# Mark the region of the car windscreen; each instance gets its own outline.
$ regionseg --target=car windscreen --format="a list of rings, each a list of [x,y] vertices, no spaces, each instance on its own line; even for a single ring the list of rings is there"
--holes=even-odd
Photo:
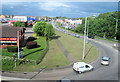
[[[107,59],[101,59],[104,61],[110,61]]]

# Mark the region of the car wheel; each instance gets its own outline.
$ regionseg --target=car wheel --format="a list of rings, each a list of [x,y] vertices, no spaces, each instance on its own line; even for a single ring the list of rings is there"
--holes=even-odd
[[[74,70],[74,69],[73,68],[73,70]]]
[[[78,70],[78,74],[81,74],[83,72],[79,71]]]
[[[91,70],[92,72],[94,68],[92,68]]]

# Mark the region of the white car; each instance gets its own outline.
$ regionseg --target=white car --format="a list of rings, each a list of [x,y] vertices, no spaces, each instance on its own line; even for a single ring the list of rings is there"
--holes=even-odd
[[[76,62],[75,64],[74,62],[73,69],[73,70],[79,73],[85,72],[88,71],[93,70],[93,67],[89,64],[82,62]]]
[[[109,65],[110,64],[109,60],[111,59],[108,57],[102,57],[101,64],[102,65]]]

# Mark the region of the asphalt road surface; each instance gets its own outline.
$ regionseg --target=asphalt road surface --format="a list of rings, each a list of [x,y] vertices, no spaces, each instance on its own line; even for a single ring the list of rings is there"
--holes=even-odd
[[[118,80],[118,51],[111,47],[107,45],[104,45],[104,43],[101,43],[97,41],[91,40],[88,41],[92,41],[90,43],[97,47],[99,51],[99,55],[98,59],[91,63],[91,64],[94,68],[94,70],[92,71],[80,74],[77,74],[77,73],[73,71],[72,73],[67,76],[66,76],[62,79],[66,78],[64,79],[77,80]],[[100,64],[102,56],[107,56],[111,58],[110,61],[110,65],[108,66],[103,66]]]
[[[114,43],[115,42],[111,42],[102,40],[92,39],[88,39],[88,42],[97,48],[98,48],[99,52],[99,57],[94,62],[90,63],[94,68],[94,70],[92,71],[80,74],[77,74],[77,73],[73,71],[68,75],[61,79],[77,80],[118,80],[118,56],[119,58],[118,50],[116,50],[116,49],[112,47]],[[105,56],[112,58],[110,60],[110,65],[108,66],[104,66],[100,64],[101,60],[101,59],[104,55]],[[57,28],[56,28],[58,31],[62,31],[63,33],[63,30],[57,26]],[[75,35],[72,33],[68,32],[69,35]],[[83,39],[83,36],[81,36],[81,39]]]

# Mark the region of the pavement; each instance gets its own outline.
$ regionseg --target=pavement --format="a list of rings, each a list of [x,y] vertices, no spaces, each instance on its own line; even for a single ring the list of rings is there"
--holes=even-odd
[[[28,79],[21,78],[13,77],[1,76],[2,80],[30,80]]]
[[[2,76],[6,77],[4,76],[9,77],[11,77],[24,79],[30,79],[37,74],[39,73],[37,72],[21,72],[9,71],[11,72],[4,71],[6,72],[2,72]],[[3,78],[2,77],[2,79],[3,79]],[[12,79],[11,78],[11,80],[12,80]]]

